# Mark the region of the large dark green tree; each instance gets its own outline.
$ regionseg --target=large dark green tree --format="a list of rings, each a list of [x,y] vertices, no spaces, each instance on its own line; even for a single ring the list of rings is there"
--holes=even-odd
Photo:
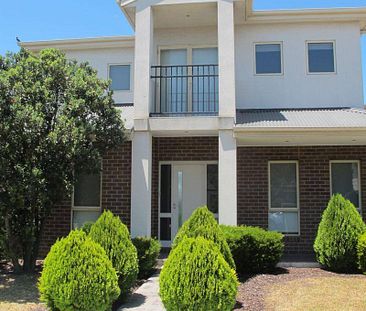
[[[79,64],[74,61],[69,61],[61,51],[53,49],[46,49],[35,55],[23,49],[18,53],[0,57],[0,199],[1,227],[4,231],[4,245],[6,252],[17,270],[30,271],[34,268],[45,220],[52,210],[57,207],[57,203],[71,193],[74,182],[74,170],[95,171],[100,168],[100,159],[107,150],[123,142],[125,137],[124,125],[117,110],[113,106],[112,94],[109,90],[109,82],[99,79],[95,70],[85,63]],[[24,263],[22,267],[18,264],[18,258],[23,259]]]

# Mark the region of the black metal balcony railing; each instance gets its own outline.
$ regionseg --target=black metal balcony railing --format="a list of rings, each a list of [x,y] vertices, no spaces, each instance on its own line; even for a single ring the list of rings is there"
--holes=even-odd
[[[218,65],[177,65],[173,66],[152,66],[151,78],[154,85],[154,91],[153,98],[154,98],[152,115],[213,115],[217,115],[218,111]]]

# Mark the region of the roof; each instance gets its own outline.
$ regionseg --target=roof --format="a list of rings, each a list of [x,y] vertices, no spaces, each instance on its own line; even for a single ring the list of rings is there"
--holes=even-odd
[[[366,111],[361,108],[324,108],[322,109],[276,109],[254,110],[237,110],[236,121],[236,127],[238,128],[251,130],[258,129],[269,129],[273,128],[278,129],[305,129],[344,128],[366,128]]]

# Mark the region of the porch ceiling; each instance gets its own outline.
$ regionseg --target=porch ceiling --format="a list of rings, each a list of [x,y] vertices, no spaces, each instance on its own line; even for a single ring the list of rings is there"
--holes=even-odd
[[[191,27],[212,26],[217,25],[217,3],[195,3],[193,4],[163,5],[161,5],[154,7],[154,28],[182,28]]]

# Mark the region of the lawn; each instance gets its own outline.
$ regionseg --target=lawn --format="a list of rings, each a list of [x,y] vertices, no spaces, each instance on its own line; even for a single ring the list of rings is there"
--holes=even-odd
[[[267,309],[286,311],[299,310],[325,310],[329,311],[342,310],[366,310],[366,279],[356,281],[351,278],[337,277],[331,278],[323,277],[291,281],[286,284],[278,285],[272,287],[266,300]],[[271,309],[269,306],[273,306]]]
[[[360,275],[351,275],[331,273],[320,269],[308,269],[291,268],[287,269],[280,269],[274,274],[264,274],[251,277],[242,282],[239,288],[238,300],[241,304],[239,310],[262,311],[325,311],[351,311],[366,310],[366,276]]]

